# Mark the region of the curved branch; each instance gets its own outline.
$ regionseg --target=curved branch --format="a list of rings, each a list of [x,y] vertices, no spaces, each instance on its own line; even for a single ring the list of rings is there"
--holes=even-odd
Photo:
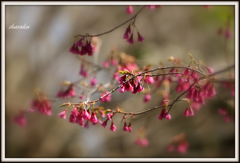
[[[143,6],[134,16],[124,22],[110,30],[99,34],[93,35],[88,35],[90,34],[84,35],[82,35],[80,34],[76,36],[85,37],[85,36],[96,37],[101,36],[109,33],[124,25],[130,21],[136,18],[139,13],[143,10],[145,6]]]

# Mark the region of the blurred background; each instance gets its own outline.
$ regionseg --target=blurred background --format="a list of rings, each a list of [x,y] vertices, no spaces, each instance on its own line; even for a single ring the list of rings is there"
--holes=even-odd
[[[223,157],[230,158],[235,157],[235,122],[226,123],[218,112],[218,108],[222,106],[217,96],[206,102],[199,111],[195,111],[195,116],[186,118],[182,115],[186,107],[186,103],[179,103],[172,108],[171,121],[156,119],[161,110],[156,110],[137,117],[133,120],[131,133],[121,131],[124,124],[120,123],[122,117],[117,117],[115,123],[117,128],[116,132],[111,132],[108,125],[105,129],[101,125],[92,126],[88,129],[83,128],[76,124],[69,123],[68,118],[71,112],[67,112],[67,120],[61,119],[57,116],[64,108],[57,107],[68,99],[55,102],[52,108],[53,115],[50,117],[36,112],[27,114],[27,126],[23,128],[13,123],[12,119],[22,110],[28,110],[34,95],[35,88],[41,89],[52,99],[60,89],[60,83],[65,80],[74,81],[83,78],[79,75],[80,63],[76,56],[68,52],[74,41],[74,35],[87,33],[94,34],[101,33],[111,29],[133,16],[126,13],[127,6],[6,6],[6,40],[6,52],[5,56],[6,70],[6,96],[5,118],[6,158],[72,158],[80,158],[109,157],[118,158],[141,157],[164,158],[180,157],[201,158]],[[100,37],[101,46],[99,48],[98,57],[85,57],[89,61],[98,58],[97,62],[100,66],[113,47],[137,58],[137,62],[140,66],[149,63],[156,67],[161,60],[166,66],[171,64],[166,60],[171,56],[179,58],[186,64],[190,64],[189,52],[198,61],[202,61],[216,71],[233,64],[235,51],[234,42],[234,12],[234,6],[203,6],[162,6],[153,10],[146,8],[139,14],[136,20],[137,29],[145,39],[142,43],[138,43],[136,37],[133,45],[128,44],[123,38],[127,24],[109,34]],[[139,111],[148,109],[160,104],[161,97],[152,95],[152,100],[148,104],[143,103],[144,94],[131,95],[128,91],[121,95],[117,90],[112,96],[112,101],[107,104],[97,103],[105,107],[114,109],[118,106],[126,111]],[[185,132],[189,147],[187,153],[181,155],[177,152],[169,153],[167,149],[172,137]],[[149,141],[149,145],[145,147],[134,144],[140,126],[146,126],[146,137]],[[217,92],[225,102],[230,94],[225,88],[218,84],[216,84]],[[97,76],[98,81],[104,83],[111,79],[112,75],[105,71],[101,71]],[[8,29],[11,24],[18,25],[28,24],[31,29]],[[226,40],[225,32],[228,28],[232,35]],[[133,6],[135,14],[142,6]],[[79,98],[73,98],[71,102],[79,102]],[[92,99],[98,98],[101,94],[95,94]],[[78,94],[82,91],[77,89]]]

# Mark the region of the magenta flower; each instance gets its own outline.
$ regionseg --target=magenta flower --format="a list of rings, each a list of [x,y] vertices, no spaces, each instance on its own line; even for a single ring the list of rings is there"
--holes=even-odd
[[[83,41],[82,43],[83,39],[82,38],[78,40],[76,44],[76,46],[82,47],[83,45]]]
[[[186,96],[186,98],[191,99],[193,98],[194,89],[195,88],[191,87],[188,92]]]
[[[189,116],[189,109],[187,107],[183,114],[186,118],[187,117]]]
[[[125,92],[125,87],[123,86],[119,88],[119,92],[121,93]]]
[[[107,125],[107,123],[109,119],[107,119],[101,124],[105,129]]]
[[[90,123],[91,121],[94,125],[98,123],[98,120],[96,115],[95,112],[92,112],[91,118],[90,119]]]
[[[133,7],[130,5],[129,5],[126,10],[126,13],[129,14],[133,14]]]
[[[183,71],[183,75],[189,76],[190,74],[190,69],[186,69]]]
[[[132,33],[127,41],[129,44],[133,44],[134,40],[133,42],[133,33]]]
[[[188,143],[185,141],[179,144],[177,149],[179,153],[183,154],[186,153],[188,147]]]
[[[211,68],[207,66],[205,66],[207,70],[210,74],[214,73],[214,70]]]
[[[98,80],[94,77],[95,78],[92,78],[91,82],[91,86],[94,87],[96,85],[97,81]]]
[[[145,78],[145,82],[148,84],[153,84],[154,82],[154,78],[150,76],[148,76]]]
[[[77,108],[74,108],[71,112],[71,114],[69,118],[69,122],[74,123],[76,122],[77,117],[78,113]]]
[[[148,93],[149,94],[145,94],[144,99],[145,104],[146,103],[151,99],[151,95]]]
[[[138,42],[142,42],[144,39],[140,34],[138,31]]]
[[[167,112],[166,111],[165,116],[164,118],[168,120],[172,119],[171,118],[171,115]]]
[[[13,121],[17,124],[23,127],[27,126],[26,125],[26,118],[24,113],[22,112],[21,112],[16,116],[14,117]]]
[[[189,108],[189,116],[194,116],[194,112],[191,106]]]
[[[141,141],[141,146],[145,147],[148,146],[148,139],[147,138],[143,138]]]
[[[110,102],[111,100],[111,94],[110,94],[105,97],[100,99],[101,102]],[[102,97],[109,93],[109,92],[106,91],[105,93],[101,93],[101,97]]]
[[[34,111],[34,109],[38,109],[39,112],[43,114],[45,114],[51,116],[52,112],[51,114],[51,103],[47,100],[49,99],[43,98],[45,99],[42,99],[37,98],[33,100],[31,106],[32,109],[30,110]]]
[[[191,77],[194,79],[194,83],[197,83],[199,81],[198,74],[196,72],[192,71]]]
[[[129,130],[127,125],[125,121],[124,124],[123,131],[128,131]]]
[[[115,130],[116,132],[116,127],[113,122],[113,120],[110,127],[110,130],[114,132]]]
[[[112,120],[112,117],[115,115],[112,113],[111,113],[107,114],[107,116],[108,120]]]
[[[131,132],[132,128],[131,130],[131,123],[129,123],[128,128],[128,132]]]
[[[226,39],[230,39],[232,34],[230,29],[228,27],[225,32],[225,37]]]
[[[60,118],[66,119],[66,108],[65,110],[58,114]]]

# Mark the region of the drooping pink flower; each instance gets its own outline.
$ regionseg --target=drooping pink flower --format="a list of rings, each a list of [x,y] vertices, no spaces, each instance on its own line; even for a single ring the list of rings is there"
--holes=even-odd
[[[188,76],[190,75],[190,69],[186,69],[183,71],[183,75]]]
[[[128,39],[127,41],[129,44],[133,44],[134,40],[133,42],[133,32]]]
[[[91,85],[93,88],[96,84],[97,82],[97,79],[95,77],[91,79]]]
[[[107,123],[109,119],[107,119],[101,124],[105,129],[107,125]]]
[[[13,121],[17,124],[23,127],[25,127],[27,123],[26,124],[27,120],[26,122],[26,117],[24,113],[25,112],[20,112],[19,114],[14,117]]]
[[[168,113],[166,109],[162,109],[161,113],[159,114],[158,119],[162,120],[164,118],[168,120],[172,119],[171,118],[171,115]]]
[[[151,95],[148,93],[146,94],[145,95],[143,100],[146,104],[151,98]]]
[[[126,11],[127,14],[133,14],[133,9],[132,5],[128,5]]]
[[[36,109],[41,113],[44,114],[51,116],[52,115],[51,108],[51,104],[45,96],[43,99],[39,98],[36,98],[32,101],[31,108],[32,111]]]
[[[189,108],[189,116],[194,116],[194,112],[191,106]]]
[[[164,118],[168,120],[172,119],[171,118],[171,116],[168,112],[166,113]]]
[[[112,117],[115,115],[112,113],[111,113],[107,114],[107,116],[108,120],[112,120]]]
[[[80,39],[76,42],[76,46],[82,47],[83,45],[83,39],[82,38]]]
[[[57,94],[56,96],[60,98],[63,98],[71,96],[71,97],[75,97],[76,95],[73,85],[72,84],[68,86],[67,90],[63,91],[65,90],[60,90]]]
[[[141,138],[141,145],[144,147],[148,146],[148,139],[147,138],[143,138],[142,140]]]
[[[65,110],[58,114],[60,118],[66,119],[66,108]]]
[[[83,111],[83,118],[87,120],[90,120],[91,119],[91,115],[90,112],[88,112],[85,108]]]
[[[142,42],[144,39],[140,34],[138,31],[138,42]]]
[[[189,110],[190,109],[186,108],[183,114],[186,118],[187,117],[189,116]]]
[[[199,78],[197,73],[193,71],[192,72],[191,76],[194,80],[194,84],[195,83],[199,82]]]
[[[124,124],[123,131],[128,131],[129,130],[127,125],[125,121]]]
[[[110,127],[110,130],[114,132],[115,130],[116,132],[116,127],[113,122],[113,120]]]
[[[77,108],[74,108],[71,112],[71,114],[69,118],[69,122],[74,123],[76,122],[76,120],[78,113]]]
[[[154,82],[154,78],[150,76],[148,76],[145,78],[145,82],[148,84],[153,84]]]
[[[131,121],[128,126],[128,132],[131,132],[132,128],[131,130]]]
[[[188,148],[188,143],[185,141],[179,144],[177,149],[179,153],[183,154],[186,153],[186,152]]]
[[[91,121],[94,125],[98,123],[98,120],[96,115],[95,112],[92,112],[90,120],[90,123]]]
[[[207,66],[205,66],[207,70],[210,74],[214,73],[214,70],[211,68]]]
[[[87,76],[88,78],[88,73],[86,69],[85,70],[85,65],[83,64],[81,64],[81,66],[79,74],[86,78]]]
[[[192,108],[196,110],[199,110],[201,108],[201,104],[194,102],[192,102],[191,105]]]

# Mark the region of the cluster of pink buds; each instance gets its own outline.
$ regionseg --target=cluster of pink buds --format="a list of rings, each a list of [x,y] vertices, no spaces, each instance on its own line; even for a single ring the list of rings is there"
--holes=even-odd
[[[185,117],[192,116],[194,115],[194,112],[191,106],[187,108],[186,109],[183,114]]]
[[[228,111],[224,108],[220,108],[219,110],[218,108],[218,113],[223,116],[223,120],[226,122],[230,122],[231,120],[234,121],[235,120],[234,113],[231,119],[231,117]]]
[[[182,154],[186,153],[189,145],[185,138],[185,134],[180,134],[176,136],[172,139],[172,140],[169,146],[168,147],[168,152],[173,152],[175,149],[177,145],[177,151],[181,154]]]
[[[34,112],[35,109],[37,109],[40,113],[45,114],[50,116],[52,115],[51,108],[51,104],[46,97],[42,97],[44,98],[35,98],[32,102],[32,104],[29,110],[31,111],[29,112]]]
[[[123,38],[126,39],[129,44],[133,44],[134,40],[133,42],[133,33],[135,32],[133,32],[136,27],[135,26],[133,23],[130,23],[125,32]],[[137,30],[138,38],[138,42],[142,42],[144,39]]]
[[[93,54],[94,48],[92,44],[91,43],[91,36],[90,39],[84,37],[80,39],[75,43],[74,41],[74,43],[70,49],[69,48],[69,52],[73,53],[74,54],[80,55],[84,55],[88,54],[88,56],[92,56]]]
[[[133,9],[132,5],[128,5],[126,11],[127,14],[133,14]]]
[[[186,97],[187,98],[191,100],[192,98],[193,102],[194,102],[202,104],[205,104],[204,97],[202,92],[202,88],[199,86],[191,86],[189,89],[187,94]]]
[[[90,112],[90,110],[87,110],[80,107],[75,107],[71,112],[70,116],[69,117],[69,122],[74,123],[76,123],[83,127],[88,128],[89,128],[89,124],[87,123],[91,122],[94,126],[95,125],[100,122],[97,117],[95,111]],[[60,113],[59,112],[59,117],[65,119],[66,119],[66,108],[65,110]]]
[[[116,132],[116,126],[115,126],[113,121],[112,118],[115,114],[111,113],[110,113],[108,114],[107,115],[107,119],[103,122],[101,122],[101,124],[105,129],[107,125],[108,120],[109,121],[111,121],[110,130],[114,132],[115,130]],[[102,117],[105,117],[105,114],[102,114]]]
[[[125,121],[124,124],[123,131],[126,131],[131,132],[131,123],[129,123],[128,127]]]
[[[101,102],[110,102],[111,100],[111,94],[110,94],[105,97],[100,99]],[[106,91],[105,93],[101,93],[101,97],[102,97],[109,93],[109,92]]]
[[[138,78],[130,80],[131,81],[126,82],[127,78],[127,75],[124,75],[118,79],[119,81],[119,85],[123,85],[119,88],[119,92],[122,93],[126,91],[130,91],[134,94],[137,94],[135,93],[140,92],[144,90],[144,89],[141,84],[141,82]],[[127,83],[124,83],[125,82]]]
[[[163,109],[162,110],[160,114],[159,113],[158,119],[162,120],[164,118],[168,120],[172,119],[171,118],[171,116],[165,108]]]
[[[186,69],[183,71],[183,75],[187,76],[186,82],[190,82],[191,77],[192,78],[194,82],[194,83],[198,83],[199,82],[199,78],[197,73],[196,72],[192,70],[192,74],[190,71],[190,69]]]
[[[216,91],[211,81],[209,81],[204,85],[202,87],[203,94],[205,98],[210,98],[216,95]]]
[[[143,147],[147,147],[149,143],[147,138],[144,137],[144,138],[137,137],[135,140],[135,144],[137,145],[141,145]]]
[[[73,85],[74,84],[70,84],[67,89],[68,90],[63,91],[65,90],[60,90],[57,94],[56,96],[60,98],[70,97],[68,96],[73,97],[77,96],[76,95]]]

